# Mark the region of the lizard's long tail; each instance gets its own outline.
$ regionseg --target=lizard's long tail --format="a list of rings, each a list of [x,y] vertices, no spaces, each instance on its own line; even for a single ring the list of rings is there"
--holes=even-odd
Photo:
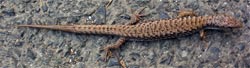
[[[120,31],[121,31],[123,30],[116,27],[126,27],[122,25],[17,25],[17,27],[25,27],[36,28],[49,29],[54,30],[58,30],[68,32],[80,33],[91,34],[105,34],[120,35]]]

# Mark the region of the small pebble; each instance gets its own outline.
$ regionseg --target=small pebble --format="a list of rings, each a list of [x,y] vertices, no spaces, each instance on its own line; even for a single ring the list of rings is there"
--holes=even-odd
[[[20,47],[25,43],[23,42],[19,41],[15,43],[15,46],[20,46]]]
[[[147,3],[151,1],[149,0],[135,0],[136,2],[141,3]]]
[[[213,63],[213,68],[219,68],[221,66],[219,64],[215,63],[214,65]]]
[[[115,58],[110,58],[108,61],[108,62],[107,66],[110,67],[115,66],[119,66],[120,65],[118,61],[119,60],[113,59]]]
[[[248,22],[245,24],[248,28],[249,30],[250,28],[250,21],[246,21]]]
[[[1,3],[5,0],[0,0],[0,4]]]
[[[120,18],[127,19],[128,20],[132,18],[127,14],[123,15],[121,15]]]
[[[211,53],[219,53],[220,51],[220,49],[216,47],[211,47],[210,50]]]
[[[97,15],[98,14],[106,15],[106,10],[104,6],[99,6],[99,7],[96,11]]]
[[[243,59],[246,64],[244,65],[248,67],[250,66],[249,62],[250,64],[250,56],[249,55],[244,57],[247,57],[242,59],[242,61]]]
[[[27,3],[31,2],[31,0],[21,0],[26,3]]]
[[[245,49],[245,45],[244,44],[240,44],[235,47],[237,48],[241,51]]]
[[[28,49],[27,53],[27,57],[28,57],[33,60],[35,60],[37,58],[35,53],[32,51],[34,50]]]
[[[212,47],[211,46],[210,51],[212,54],[208,56],[208,60],[211,61],[217,61],[219,59],[219,55],[220,49],[216,47]]]
[[[3,14],[9,16],[15,16],[16,14],[14,11],[14,9],[10,9],[2,11]]]
[[[196,67],[199,68],[204,68],[204,65],[202,64],[200,64]]]
[[[170,18],[168,14],[163,12],[160,12],[159,15],[161,19],[165,19]]]
[[[0,19],[4,18],[2,17],[4,16],[0,16]]]
[[[130,55],[132,60],[136,61],[136,60],[140,58],[140,54],[136,53],[131,53]]]
[[[127,68],[140,68],[140,66],[138,65],[132,65]]]
[[[209,55],[207,59],[209,61],[213,61],[211,62],[216,61],[219,59],[219,54],[211,54],[213,55]]]
[[[47,4],[43,4],[42,7],[43,12],[47,12],[48,8]]]
[[[172,61],[173,57],[169,56],[165,56],[167,57],[163,57],[163,59],[161,59],[160,64],[170,64]]]
[[[181,55],[182,57],[186,57],[188,53],[186,51],[182,51]]]
[[[78,16],[71,16],[73,17],[68,17],[67,20],[67,22],[69,22],[73,23],[78,22],[81,18]]]
[[[80,62],[76,63],[76,68],[86,68],[85,63],[83,62]]]

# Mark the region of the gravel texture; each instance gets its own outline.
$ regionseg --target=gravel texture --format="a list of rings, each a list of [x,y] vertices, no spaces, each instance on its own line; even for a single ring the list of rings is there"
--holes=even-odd
[[[240,20],[244,25],[243,29],[237,32],[231,32],[211,30],[206,30],[206,38],[207,42],[200,40],[198,33],[190,36],[173,39],[150,41],[142,41],[138,42],[134,41],[129,41],[124,44],[119,51],[120,52],[119,57],[123,59],[129,68],[246,68],[250,67],[250,17],[250,0],[113,0],[109,6],[105,6],[111,0],[0,0],[0,67],[3,68],[59,68],[105,68],[103,67],[114,68],[121,67],[115,57],[106,62],[103,61],[104,53],[99,49],[115,42],[119,37],[114,36],[78,34],[66,32],[42,29],[26,28],[16,28],[15,26],[19,24],[35,24],[50,25],[55,24],[59,25],[74,24],[84,25],[89,24],[102,24],[109,25],[124,24],[129,22],[130,16],[134,10],[145,7],[145,10],[141,13],[146,15],[141,20],[169,19],[176,17],[179,10],[193,10],[199,15],[229,14]],[[209,45],[207,50],[205,44]]]

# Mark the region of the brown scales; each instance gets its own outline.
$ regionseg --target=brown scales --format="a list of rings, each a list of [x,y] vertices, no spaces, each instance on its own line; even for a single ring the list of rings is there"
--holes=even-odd
[[[127,39],[150,39],[169,38],[174,38],[191,34],[198,31],[202,31],[207,27],[212,27],[231,28],[235,28],[242,27],[242,23],[237,20],[231,16],[225,15],[215,15],[213,16],[191,16],[181,17],[174,19],[166,19],[150,21],[143,21],[143,23],[139,23],[132,26],[130,22],[128,25],[18,25],[18,27],[26,27],[41,28],[57,30],[58,30],[77,33],[91,34],[95,34],[114,35],[122,37],[117,41],[117,42],[112,45],[105,47],[104,49],[106,52],[107,58],[109,58],[111,54],[109,53],[111,53],[110,49],[116,49],[120,47],[125,41]],[[205,33],[201,33],[202,36]],[[123,65],[124,67],[124,64],[120,64]]]
[[[26,27],[43,28],[57,30],[65,31],[70,32],[88,34],[96,34],[113,35],[130,38],[146,39],[157,38],[175,38],[187,33],[198,31],[208,26],[213,27],[213,26],[220,27],[240,27],[242,26],[241,23],[234,19],[226,19],[228,18],[232,18],[232,17],[224,15],[217,15],[213,16],[202,16],[194,17],[196,16],[190,17],[185,17],[173,19],[166,19],[151,21],[144,21],[143,23],[139,23],[134,25],[20,25],[17,27]],[[233,21],[229,23],[227,22],[224,23],[224,20],[231,20]]]

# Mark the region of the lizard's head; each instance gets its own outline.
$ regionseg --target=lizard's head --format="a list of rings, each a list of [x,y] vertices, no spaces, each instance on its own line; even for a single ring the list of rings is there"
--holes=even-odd
[[[212,20],[208,21],[208,25],[219,27],[226,28],[239,28],[243,27],[243,24],[238,20],[232,16],[227,15],[223,14],[224,15],[220,15],[212,16],[214,17],[210,19]]]

